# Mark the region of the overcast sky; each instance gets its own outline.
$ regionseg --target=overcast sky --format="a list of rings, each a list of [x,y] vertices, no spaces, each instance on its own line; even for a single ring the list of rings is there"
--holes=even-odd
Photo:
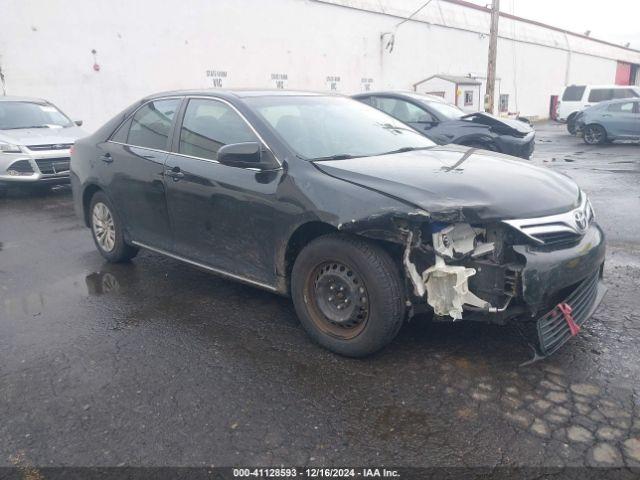
[[[600,39],[620,44],[631,42],[631,47],[640,50],[640,0],[501,0],[500,4],[501,11],[541,22],[578,33],[583,33],[587,30],[591,30],[591,36]],[[492,0],[470,0],[481,5],[490,4]]]

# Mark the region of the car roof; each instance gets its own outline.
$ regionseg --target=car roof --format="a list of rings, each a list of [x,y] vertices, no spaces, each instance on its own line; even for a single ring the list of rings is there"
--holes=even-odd
[[[368,96],[392,96],[410,98],[424,101],[428,101],[442,103],[449,103],[443,98],[435,95],[425,94],[420,93],[412,91],[394,90],[389,90],[387,91],[380,91],[361,93],[352,96],[355,98],[362,98]]]
[[[581,84],[571,84],[564,87],[565,89],[571,87],[584,87],[592,89],[619,89],[630,88],[640,90],[640,86],[634,85],[619,85],[613,84],[603,85]]]
[[[148,99],[171,96],[207,96],[223,98],[242,98],[257,97],[280,96],[342,96],[338,94],[330,92],[320,92],[276,89],[197,89],[192,90],[176,90],[156,93],[145,98]]]
[[[50,103],[46,100],[41,98],[32,97],[14,96],[13,96],[0,96],[0,102],[24,102],[45,103]]]

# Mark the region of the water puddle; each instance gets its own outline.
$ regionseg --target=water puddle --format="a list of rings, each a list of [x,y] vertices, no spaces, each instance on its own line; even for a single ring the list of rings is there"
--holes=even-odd
[[[33,317],[38,316],[50,309],[58,309],[61,305],[74,303],[82,298],[99,295],[116,295],[122,290],[122,283],[116,272],[104,271],[99,271],[84,275],[72,276],[50,284],[41,290],[28,293],[22,296],[9,297],[2,300],[3,310],[7,317],[24,316]]]

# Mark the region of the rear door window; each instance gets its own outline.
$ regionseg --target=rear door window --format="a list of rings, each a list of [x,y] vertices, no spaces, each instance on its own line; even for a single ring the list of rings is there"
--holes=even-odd
[[[216,160],[219,148],[228,144],[254,142],[258,139],[244,120],[228,105],[220,101],[203,99],[191,99],[188,104],[180,132],[179,153],[190,156],[207,159]]]
[[[588,102],[595,103],[603,101],[610,100],[614,98],[614,89],[608,88],[602,89],[592,89],[589,94]]]
[[[168,150],[168,141],[173,119],[180,105],[181,99],[167,99],[150,102],[139,109],[133,117],[127,140],[128,144],[142,147],[160,150]]]
[[[376,101],[374,97],[361,97],[356,100],[375,107],[376,105]]]
[[[562,97],[562,101],[581,101],[586,87],[584,86],[577,86],[573,85],[575,86],[570,86],[566,87]]]
[[[130,118],[124,122],[115,132],[109,140],[120,143],[126,143],[129,132],[132,119]]]

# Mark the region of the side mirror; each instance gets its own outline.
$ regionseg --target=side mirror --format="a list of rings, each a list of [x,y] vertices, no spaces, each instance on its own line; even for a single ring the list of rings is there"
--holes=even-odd
[[[225,165],[242,168],[254,168],[266,170],[277,168],[278,165],[270,152],[263,150],[261,144],[257,142],[247,142],[243,143],[229,144],[223,146],[218,150],[217,157],[218,162]]]
[[[428,130],[435,126],[439,122],[433,121],[423,121],[425,122],[420,122],[424,124],[423,125],[424,130]]]
[[[76,126],[81,126],[83,125],[83,121],[81,120],[75,120],[74,122]]]

